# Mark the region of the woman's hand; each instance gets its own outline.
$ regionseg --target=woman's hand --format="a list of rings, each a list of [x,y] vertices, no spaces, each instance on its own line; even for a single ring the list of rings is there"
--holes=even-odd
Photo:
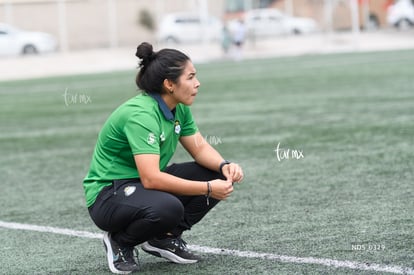
[[[230,163],[225,165],[222,167],[222,172],[223,176],[225,176],[227,180],[233,183],[238,183],[242,181],[244,177],[242,169],[238,164],[234,163]]]
[[[210,181],[210,185],[211,191],[210,195],[211,197],[219,200],[223,200],[229,197],[230,195],[233,191],[233,186],[231,181],[227,181],[218,179]]]

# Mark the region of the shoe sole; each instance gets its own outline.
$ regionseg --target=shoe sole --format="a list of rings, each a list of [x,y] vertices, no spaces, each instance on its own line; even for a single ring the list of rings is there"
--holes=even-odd
[[[109,233],[107,232],[104,233],[103,242],[106,252],[108,265],[112,273],[119,274],[129,274],[133,271],[123,271],[116,269],[113,263],[113,257],[114,259],[112,248],[111,250],[111,246],[109,238]]]
[[[199,261],[197,260],[185,259],[167,250],[162,249],[152,246],[147,242],[146,242],[141,245],[141,249],[146,252],[152,255],[159,257],[164,258],[172,262],[179,264],[189,264],[196,263]]]

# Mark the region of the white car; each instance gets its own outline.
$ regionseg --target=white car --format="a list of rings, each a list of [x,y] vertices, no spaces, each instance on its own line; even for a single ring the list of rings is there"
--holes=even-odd
[[[248,33],[256,37],[265,37],[284,34],[300,34],[311,33],[317,31],[317,25],[316,21],[311,18],[299,17],[295,17],[287,15],[276,9],[255,9],[246,12],[244,19]]]
[[[394,4],[389,6],[387,12],[387,20],[389,25],[394,26],[402,30],[414,26],[414,5],[412,1],[410,0],[399,0]]]
[[[161,22],[158,29],[157,37],[159,41],[164,42],[184,43],[185,42],[200,42],[204,40],[210,41],[219,40],[221,36],[222,26],[220,20],[212,16],[208,16],[203,25],[199,14],[189,13],[176,13],[166,15]]]
[[[51,52],[57,50],[57,42],[55,38],[51,35],[47,33],[39,32],[34,32],[21,30],[15,27],[11,26],[7,24],[0,23],[0,56],[9,56],[27,54],[33,54]]]

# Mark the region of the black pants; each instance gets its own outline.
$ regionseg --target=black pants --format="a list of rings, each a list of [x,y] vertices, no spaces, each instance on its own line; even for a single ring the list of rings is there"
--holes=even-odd
[[[206,196],[180,196],[161,191],[145,189],[138,178],[134,179],[117,180],[113,181],[113,185],[106,187],[101,191],[93,205],[88,209],[92,219],[99,228],[105,231],[111,232],[113,239],[122,246],[132,247],[144,242],[155,237],[161,237],[168,233],[178,236],[185,230],[189,230],[195,224],[201,220],[219,201],[211,197],[207,206]],[[189,163],[173,164],[166,168],[166,172],[181,178],[202,181],[207,181],[217,179],[224,179],[221,174],[210,170],[203,167],[194,162],[187,162]]]

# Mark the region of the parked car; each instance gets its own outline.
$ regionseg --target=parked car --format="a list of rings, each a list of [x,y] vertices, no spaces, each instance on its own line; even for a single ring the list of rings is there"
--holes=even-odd
[[[51,35],[47,33],[39,32],[35,32],[22,30],[7,24],[0,23],[0,56],[33,54],[49,52],[55,51],[57,48],[57,42],[55,38]]]
[[[389,24],[389,25],[397,27],[399,29],[407,29],[414,26],[414,5],[412,1],[410,0],[400,0],[389,6],[387,12],[387,20]]]
[[[248,33],[256,37],[262,37],[278,35],[285,34],[304,34],[313,32],[317,31],[317,25],[316,21],[311,18],[299,17],[295,17],[287,15],[276,9],[255,9],[246,12],[244,19]]]
[[[219,40],[221,35],[222,27],[220,20],[212,16],[208,16],[203,25],[200,15],[191,13],[175,13],[173,14],[169,14],[163,18],[159,26],[157,36],[159,41],[164,42],[172,42],[176,43],[191,42],[200,42],[204,39],[210,41],[215,40]]]

